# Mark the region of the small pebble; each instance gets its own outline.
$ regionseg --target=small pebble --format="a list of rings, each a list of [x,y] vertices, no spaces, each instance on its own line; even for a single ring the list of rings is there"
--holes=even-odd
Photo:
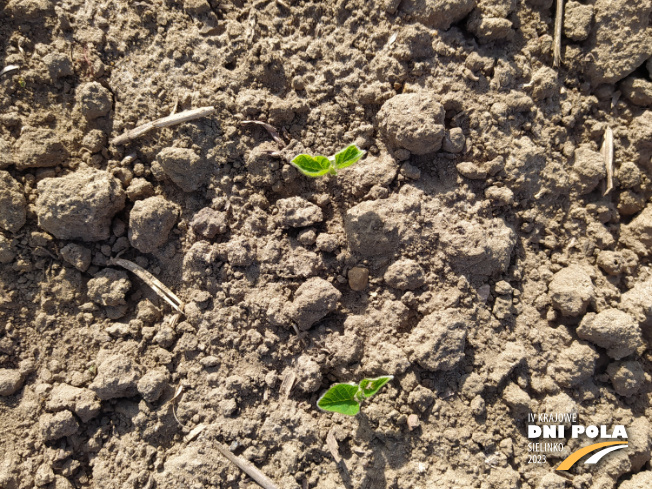
[[[355,291],[361,291],[365,289],[368,283],[369,275],[369,269],[362,267],[355,267],[348,271],[348,279],[350,288]]]

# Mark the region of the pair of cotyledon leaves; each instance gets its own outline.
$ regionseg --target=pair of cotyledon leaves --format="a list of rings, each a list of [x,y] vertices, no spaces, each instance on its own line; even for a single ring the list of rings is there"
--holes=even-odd
[[[309,177],[320,177],[327,174],[337,175],[337,170],[350,166],[357,162],[366,153],[355,145],[351,145],[341,151],[330,157],[322,156],[313,156],[306,154],[298,154],[291,162],[300,172]]]
[[[356,415],[360,410],[360,403],[366,399],[374,395],[388,382],[394,378],[390,375],[369,379],[362,379],[359,384],[349,383],[341,383],[331,386],[317,402],[318,407],[325,411],[335,412],[347,415]]]

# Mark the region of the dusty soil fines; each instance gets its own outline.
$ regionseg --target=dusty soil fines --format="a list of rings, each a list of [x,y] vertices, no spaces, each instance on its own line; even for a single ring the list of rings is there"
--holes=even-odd
[[[0,79],[0,486],[7,489],[91,487],[104,488],[252,487],[253,482],[215,450],[217,441],[257,466],[283,488],[383,488],[470,487],[493,488],[650,488],[652,292],[652,182],[652,53],[651,0],[566,1],[560,69],[552,69],[553,0],[205,1],[8,0],[0,6],[0,66],[21,66]],[[571,440],[540,464],[529,463],[526,413],[577,413],[582,424],[626,425],[630,445],[594,466],[578,464],[563,478],[552,469],[585,441]],[[383,374],[396,376],[355,418],[318,412],[314,403],[329,385]],[[287,163],[298,153],[333,154],[352,142],[369,152],[365,160],[333,177],[311,181]],[[108,263],[119,255],[147,269],[186,301],[185,315],[175,320],[174,311],[131,273]],[[126,131],[174,112],[214,105],[214,115],[170,128],[156,129],[122,146],[109,142]],[[615,175],[611,178],[600,149],[609,127],[614,133]],[[238,124],[247,118],[272,124],[289,144],[282,149],[262,127]]]

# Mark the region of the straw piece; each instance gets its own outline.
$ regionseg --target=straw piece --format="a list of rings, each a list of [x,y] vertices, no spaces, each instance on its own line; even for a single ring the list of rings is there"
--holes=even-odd
[[[244,125],[252,124],[259,125],[266,129],[271,136],[279,145],[282,148],[286,146],[285,142],[281,138],[279,134],[274,127],[266,123],[261,121],[249,120],[245,120],[240,123]]]
[[[264,489],[280,489],[277,485],[252,464],[246,460],[233,454],[232,452],[217,442],[215,442],[215,446],[220,453],[230,461],[236,465]]]
[[[154,276],[149,272],[135,263],[128,260],[118,258],[114,258],[108,263],[118,265],[132,272],[147,284],[155,292],[172,307],[179,312],[183,314],[183,311],[185,304],[168,288]]]
[[[292,370],[288,370],[285,374],[282,381],[279,391],[283,397],[288,398],[294,385],[296,378],[296,373]]]
[[[339,446],[337,441],[334,435],[333,430],[335,428],[331,428],[328,433],[326,439],[326,444],[336,464],[339,464],[342,459],[339,453]]]
[[[556,11],[554,31],[553,59],[553,67],[559,67],[561,62],[561,41],[563,22],[564,0],[557,0],[556,7]]]
[[[613,184],[614,170],[614,158],[613,135],[613,131],[608,125],[605,131],[603,143],[601,149],[601,153],[605,161],[606,172],[607,176],[607,186],[603,195],[605,196],[614,188]]]
[[[20,66],[16,65],[8,65],[0,71],[0,77],[3,76],[3,75],[20,69]]]
[[[110,144],[119,145],[124,144],[145,134],[155,128],[159,128],[168,127],[210,115],[214,113],[216,109],[212,106],[209,106],[200,108],[188,110],[149,122],[128,131],[112,140]]]

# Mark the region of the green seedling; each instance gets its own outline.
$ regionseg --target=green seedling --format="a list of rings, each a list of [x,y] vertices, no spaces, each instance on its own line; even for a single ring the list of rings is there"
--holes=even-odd
[[[362,379],[359,384],[351,383],[339,383],[332,386],[321,396],[317,403],[318,407],[323,410],[353,416],[359,413],[361,403],[374,395],[388,382],[393,379],[392,375],[368,379]]]
[[[366,152],[360,149],[355,145],[351,145],[332,156],[328,157],[319,155],[315,156],[304,154],[297,155],[291,162],[300,172],[309,177],[320,177],[329,174],[336,175],[338,170],[345,168],[352,165],[358,161]]]

